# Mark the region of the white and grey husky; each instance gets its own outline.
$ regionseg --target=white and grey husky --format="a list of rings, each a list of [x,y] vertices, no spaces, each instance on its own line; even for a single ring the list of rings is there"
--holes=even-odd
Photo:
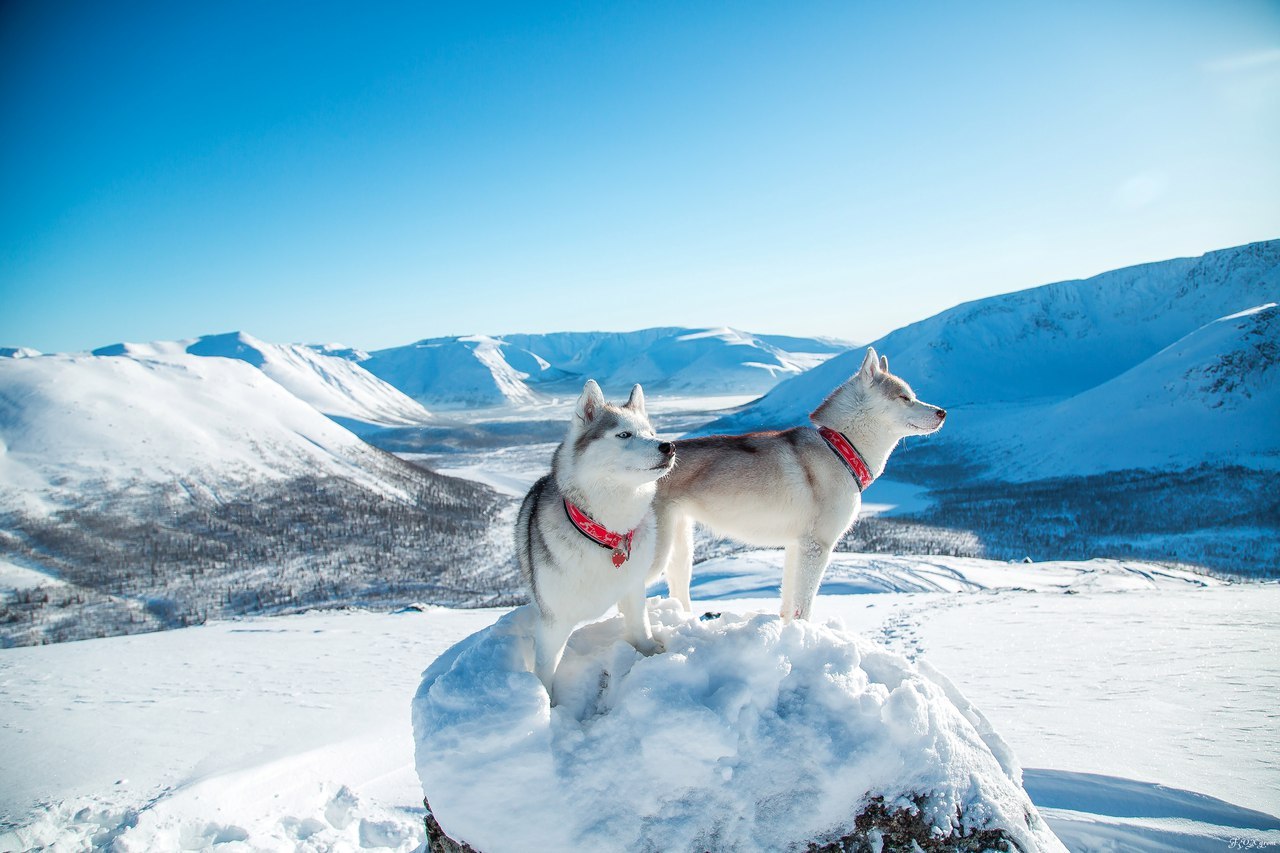
[[[717,532],[754,545],[786,548],[781,591],[783,619],[807,619],[833,547],[857,517],[863,489],[882,473],[889,455],[903,436],[935,433],[944,423],[946,411],[919,400],[906,382],[888,372],[888,361],[869,348],[858,372],[836,390],[809,416],[817,428],[798,427],[781,431],[681,439],[678,467],[659,483],[655,506],[659,530],[658,555],[650,580],[654,580],[665,567],[670,595],[691,610],[692,523],[697,520]]]
[[[551,473],[537,481],[523,500],[514,534],[521,571],[539,615],[535,636],[535,672],[552,697],[554,676],[569,635],[578,624],[598,617],[616,603],[623,617],[628,641],[644,655],[661,650],[652,635],[645,603],[645,581],[655,556],[656,529],[652,506],[657,480],[673,468],[676,447],[670,442],[658,440],[649,420],[641,386],[635,385],[625,406],[609,405],[595,380],[588,380],[576,405],[567,435],[554,454]]]

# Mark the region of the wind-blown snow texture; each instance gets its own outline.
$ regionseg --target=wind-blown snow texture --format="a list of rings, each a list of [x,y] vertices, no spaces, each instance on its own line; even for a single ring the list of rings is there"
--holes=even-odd
[[[650,606],[665,652],[645,659],[622,640],[620,617],[591,625],[575,633],[557,676],[558,706],[550,709],[546,692],[528,670],[533,612],[522,607],[446,652],[426,672],[413,707],[418,770],[433,811],[448,834],[487,853],[528,849],[777,851],[836,840],[853,831],[854,818],[880,796],[889,810],[921,808],[924,819],[943,835],[1002,829],[1024,850],[1063,850],[1021,789],[1017,767],[1001,764],[969,717],[947,695],[955,689],[931,681],[905,660],[837,626],[782,622],[776,615],[725,615],[707,622],[688,617],[670,601]],[[1003,755],[1008,749],[987,730]]]
[[[481,335],[427,339],[410,345],[377,351],[360,362],[363,367],[429,407],[480,407],[529,405],[553,395],[575,394],[584,378],[594,378],[605,387],[627,387],[639,381],[652,394],[729,394],[762,393],[786,377],[794,376],[851,346],[840,341],[750,334],[727,328],[698,329],[655,328],[626,333],[570,332],[538,335],[514,334],[497,337]]]
[[[1266,426],[1280,411],[1276,390],[1280,343],[1272,307],[1220,322],[1215,322],[1280,300],[1280,239],[1179,259],[1121,269],[1081,281],[1062,282],[963,304],[898,330],[872,343],[924,398],[951,410],[947,431],[930,438],[931,449],[981,465],[995,479],[1031,479],[1151,466],[1188,466],[1208,462],[1273,468],[1280,464],[1280,433]],[[836,357],[798,377],[782,383],[753,405],[707,426],[701,432],[729,432],[802,423],[829,391],[858,369],[860,351]],[[1003,464],[1017,456],[1014,471]]]

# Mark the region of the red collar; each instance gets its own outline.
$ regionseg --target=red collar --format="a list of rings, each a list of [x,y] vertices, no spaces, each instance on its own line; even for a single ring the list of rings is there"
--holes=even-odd
[[[874,479],[865,461],[854,447],[843,434],[824,426],[819,426],[818,431],[830,447],[841,459],[849,470],[857,483],[859,491],[863,491]]]
[[[568,517],[579,532],[601,546],[612,550],[611,558],[615,567],[621,568],[630,556],[632,541],[635,533],[634,529],[624,534],[612,532],[594,520],[566,498],[564,504]]]

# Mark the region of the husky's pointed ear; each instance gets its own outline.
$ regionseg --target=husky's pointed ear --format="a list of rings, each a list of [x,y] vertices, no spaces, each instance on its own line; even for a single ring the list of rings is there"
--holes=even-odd
[[[879,370],[878,356],[873,347],[868,347],[866,355],[856,376],[868,382],[871,382],[878,378]]]
[[[641,385],[637,383],[633,387],[627,402],[624,407],[630,409],[643,416],[647,416],[645,405],[645,397]]]
[[[585,383],[582,393],[577,402],[575,412],[576,418],[584,424],[592,422],[604,406],[605,402],[603,394],[599,386],[592,378]]]
[[[885,373],[889,373],[889,364],[886,356],[882,355],[879,362],[881,371]]]

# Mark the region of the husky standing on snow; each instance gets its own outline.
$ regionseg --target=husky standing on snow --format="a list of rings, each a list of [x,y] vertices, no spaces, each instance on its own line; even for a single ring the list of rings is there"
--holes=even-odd
[[[655,507],[659,529],[658,552],[651,581],[665,569],[671,597],[691,610],[692,524],[697,520],[717,532],[762,547],[785,546],[781,614],[784,619],[807,619],[834,545],[856,519],[863,490],[883,472],[888,457],[903,436],[935,433],[944,424],[945,410],[920,401],[906,383],[889,372],[887,360],[870,347],[858,372],[836,390],[809,416],[817,428],[798,427],[781,431],[680,440],[680,465],[659,484]]]
[[[551,695],[555,672],[570,634],[578,624],[599,617],[615,602],[624,618],[626,638],[643,655],[661,650],[652,635],[645,603],[645,582],[655,554],[656,529],[652,506],[657,480],[674,467],[675,445],[658,440],[647,416],[642,388],[635,385],[625,406],[608,405],[596,381],[588,380],[575,408],[567,435],[554,454],[551,473],[536,482],[524,499],[516,523],[515,542],[521,570],[539,616],[535,637],[535,672]]]

